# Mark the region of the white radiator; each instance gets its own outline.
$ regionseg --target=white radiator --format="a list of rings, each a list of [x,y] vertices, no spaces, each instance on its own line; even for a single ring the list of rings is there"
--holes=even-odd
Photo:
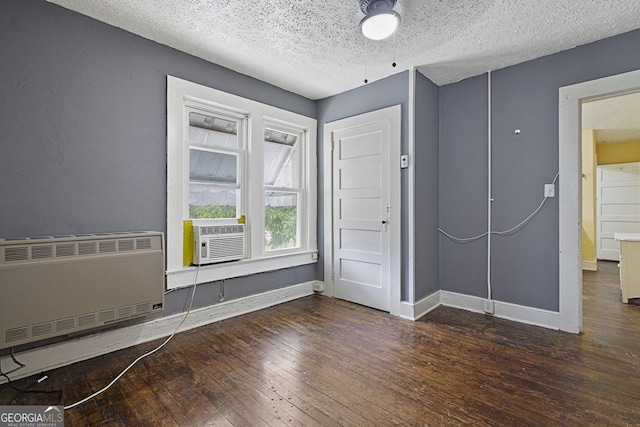
[[[47,338],[75,333],[132,318],[162,311],[164,303],[164,243],[163,232],[136,232],[87,235],[11,239],[0,239],[0,349],[19,345]]]

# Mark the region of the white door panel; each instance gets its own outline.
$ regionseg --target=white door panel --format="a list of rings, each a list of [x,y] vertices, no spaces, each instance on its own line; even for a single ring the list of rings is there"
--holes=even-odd
[[[333,156],[334,179],[333,198],[333,205],[339,208],[334,213],[333,229],[335,242],[333,259],[334,267],[334,296],[383,310],[389,311],[389,235],[382,222],[387,220],[386,209],[390,202],[389,195],[389,174],[390,122],[381,121],[350,128],[336,130],[333,134],[334,149]],[[376,242],[374,247],[368,247],[365,242]],[[359,240],[366,235],[365,240]]]
[[[597,192],[596,196],[597,202],[597,255],[598,259],[619,261],[619,242],[614,240],[614,233],[640,233],[640,163],[626,163],[621,164],[601,166],[597,167]]]
[[[398,188],[393,188],[399,201],[399,165],[392,165],[392,134],[399,148],[399,107],[387,109],[338,121],[325,126],[325,132],[329,137],[333,147],[330,156],[332,176],[329,200],[331,205],[330,218],[325,224],[330,224],[330,254],[325,254],[326,262],[330,263],[333,296],[389,312],[391,305],[392,250],[392,235],[399,243],[400,223],[400,209],[393,210],[392,181]],[[398,174],[398,179],[392,179],[392,169]],[[392,216],[392,212],[397,212],[397,217]]]

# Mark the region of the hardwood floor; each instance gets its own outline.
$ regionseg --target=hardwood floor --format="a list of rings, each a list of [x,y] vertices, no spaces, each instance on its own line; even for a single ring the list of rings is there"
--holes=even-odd
[[[164,349],[139,363],[108,391],[88,402],[65,412],[67,426],[108,425],[252,426],[257,425],[338,426],[395,425],[437,426],[444,425],[544,426],[567,425],[640,425],[640,306],[621,304],[615,263],[603,263],[598,272],[584,274],[584,334],[576,335],[547,330],[441,306],[417,322],[406,321],[368,308],[315,295],[177,335]],[[35,388],[61,389],[67,405],[104,386],[137,356],[156,346],[158,342],[131,348],[49,372],[50,379]],[[6,385],[0,386],[0,404],[55,404],[53,395],[20,394]],[[34,381],[33,377],[14,382],[19,387],[26,387]]]

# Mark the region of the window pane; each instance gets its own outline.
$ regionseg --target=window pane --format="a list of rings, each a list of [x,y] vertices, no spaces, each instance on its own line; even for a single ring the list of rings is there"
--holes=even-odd
[[[191,112],[189,115],[189,141],[196,144],[220,147],[227,147],[238,148],[238,121],[225,119],[211,115],[207,115]]]
[[[265,231],[264,240],[265,250],[269,251],[281,249],[294,248],[299,246],[298,240],[298,219],[297,198],[297,194],[291,194],[272,192],[265,192]]]
[[[297,146],[271,142],[265,140],[263,144],[263,157],[264,185],[283,188],[298,188],[298,169]]]
[[[189,219],[232,218],[236,218],[237,190],[232,190],[212,188],[197,186],[190,186],[189,215]]]
[[[220,184],[237,185],[237,155],[206,151],[191,148],[190,151],[190,161],[189,166],[190,170],[189,177],[190,181],[204,182],[215,184]]]

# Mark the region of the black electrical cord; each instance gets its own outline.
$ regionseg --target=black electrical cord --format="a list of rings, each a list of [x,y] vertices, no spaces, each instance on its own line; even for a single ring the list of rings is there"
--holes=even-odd
[[[3,372],[0,365],[0,376],[6,378],[7,382],[12,389],[18,392],[7,405],[13,404],[16,400],[24,394],[57,394],[57,401],[62,403],[62,397],[63,393],[61,389],[55,390],[31,390],[31,386],[32,387],[40,382],[38,381],[34,382],[24,389],[17,387],[8,375],[8,373],[14,372],[16,369],[12,370],[7,373]],[[20,368],[26,366],[14,359],[13,351],[11,355],[13,360],[20,365]]]
[[[37,381],[33,383],[24,389],[15,386],[13,382],[8,375],[0,371],[0,375],[6,378],[8,383],[12,389],[18,392],[7,405],[11,405],[19,398],[24,394],[56,394],[57,396],[56,400],[61,403],[63,393],[61,389],[55,390],[30,390],[37,382]]]

